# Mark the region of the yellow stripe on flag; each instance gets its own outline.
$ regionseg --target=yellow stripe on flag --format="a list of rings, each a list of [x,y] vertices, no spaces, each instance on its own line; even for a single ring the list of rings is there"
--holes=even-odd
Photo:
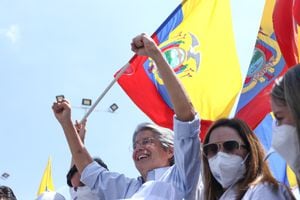
[[[287,172],[288,181],[289,183],[291,188],[295,188],[297,186],[297,182],[295,174],[291,168],[287,165],[287,170],[286,174]]]
[[[194,47],[193,52],[200,52],[200,68],[193,74],[194,78],[181,78],[181,79],[196,109],[201,115],[201,119],[215,120],[221,117],[228,117],[238,94],[242,86],[241,69],[239,63],[235,44],[230,5],[230,0],[191,0],[184,3],[183,9],[184,23],[182,23],[171,33],[169,38],[175,37],[181,34],[186,34],[186,30],[197,38],[199,44]]]
[[[265,5],[263,16],[261,23],[261,27],[263,27],[263,30],[266,35],[271,36],[274,32],[272,20],[273,11],[275,3],[275,0],[266,0]]]
[[[48,162],[43,175],[40,185],[38,190],[37,195],[39,195],[44,192],[47,191],[53,191],[55,190],[54,187],[52,176],[52,166],[51,168],[52,164],[51,159],[49,156]]]

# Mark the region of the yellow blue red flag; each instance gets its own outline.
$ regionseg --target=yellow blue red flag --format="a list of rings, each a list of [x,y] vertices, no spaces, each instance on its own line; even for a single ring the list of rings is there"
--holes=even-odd
[[[269,152],[268,158],[268,162],[273,174],[277,180],[286,184],[292,187],[295,187],[296,183],[295,175],[289,169],[284,159],[278,154],[271,149],[272,133],[272,117],[270,114],[271,109],[270,104],[270,92],[275,79],[284,74],[288,67],[283,56],[275,35],[273,25],[273,21],[275,13],[274,10],[277,0],[266,0],[262,19],[253,55],[238,104],[236,112],[236,117],[240,118],[247,122],[252,128],[265,148],[266,152]],[[290,62],[294,62],[295,58],[290,57]],[[277,11],[282,10],[277,7]]]
[[[242,75],[239,57],[238,57],[232,17],[232,5],[230,0],[185,0],[180,4],[152,36],[163,52],[167,60],[186,88],[196,110],[200,113],[202,120],[201,130],[203,134],[210,122],[222,117],[227,117],[230,113],[242,87]],[[119,78],[118,82],[123,89],[139,108],[151,118],[156,123],[162,126],[172,128],[172,122],[173,112],[171,103],[163,83],[157,70],[154,62],[146,57],[140,56],[135,56],[129,63],[127,71]],[[253,42],[250,48],[254,46],[256,32],[253,36]]]
[[[238,104],[236,112],[236,117],[240,118],[247,122],[254,130],[258,125],[271,110],[270,105],[270,98],[269,94],[275,79],[283,74],[287,70],[287,66],[281,52],[274,33],[272,18],[275,2],[275,0],[266,0],[264,11],[255,47],[252,58]]]

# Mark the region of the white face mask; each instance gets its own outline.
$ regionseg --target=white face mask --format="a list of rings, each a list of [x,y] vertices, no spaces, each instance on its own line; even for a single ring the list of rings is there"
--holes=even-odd
[[[74,188],[71,188],[70,191],[71,199],[74,200],[101,200],[101,198],[96,195],[98,194],[93,193],[89,187],[87,186],[82,186],[77,188],[77,191],[74,190]]]
[[[283,157],[294,172],[298,178],[299,176],[300,178],[300,154],[298,137],[296,127],[289,125],[284,124],[279,126],[277,126],[273,121],[272,128],[273,135],[272,138],[272,147]]]
[[[245,173],[246,169],[243,158],[240,156],[232,154],[228,154],[220,151],[214,156],[208,159],[210,169],[215,179],[221,184],[223,188],[228,188],[239,180],[243,178]],[[248,156],[246,156],[245,161],[247,157]]]

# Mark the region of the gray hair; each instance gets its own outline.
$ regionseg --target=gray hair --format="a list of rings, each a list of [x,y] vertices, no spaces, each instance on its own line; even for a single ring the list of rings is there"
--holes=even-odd
[[[167,128],[162,127],[152,123],[146,122],[138,125],[135,130],[132,138],[132,142],[134,145],[136,137],[140,131],[149,130],[153,132],[155,136],[160,142],[164,149],[173,148],[174,144],[174,136],[173,131]],[[172,165],[174,164],[174,160],[173,157],[171,161],[170,159],[170,165]]]

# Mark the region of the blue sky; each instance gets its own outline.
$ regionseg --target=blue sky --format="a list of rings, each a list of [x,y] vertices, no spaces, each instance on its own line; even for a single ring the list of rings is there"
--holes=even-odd
[[[74,108],[72,112],[74,120],[79,119],[84,115],[85,110],[80,108],[82,98],[96,99],[113,79],[113,74],[127,62],[133,55],[130,49],[131,39],[138,34],[144,32],[151,35],[180,2],[180,0],[124,1],[97,1],[93,0],[85,1],[58,0],[46,1],[30,0],[24,1],[12,0],[8,1],[2,0],[0,4],[0,85],[1,97],[0,102],[1,118],[0,122],[1,126],[0,133],[1,141],[0,174],[6,172],[11,175],[7,180],[0,179],[0,184],[11,186],[20,200],[34,199],[49,156],[52,156],[52,174],[56,189],[67,196],[68,190],[65,176],[70,166],[70,153],[62,130],[52,112],[51,107],[56,95],[63,94],[70,100]],[[130,149],[132,132],[137,124],[149,120],[130,100],[116,83],[107,94],[90,117],[87,124],[88,130],[86,138],[86,144],[92,156],[100,156],[107,164],[110,170],[124,173],[130,177],[136,177],[138,174],[131,159]],[[263,2],[259,0],[246,0],[241,3],[237,0],[231,0],[235,4],[233,17],[236,25],[237,47],[242,58],[240,63],[249,63],[250,59],[247,55],[252,53],[254,42],[258,28]],[[108,108],[113,102],[119,104],[119,110],[115,113],[107,112]],[[245,47],[240,45],[247,40],[249,45]],[[258,6],[257,10],[250,9]]]

